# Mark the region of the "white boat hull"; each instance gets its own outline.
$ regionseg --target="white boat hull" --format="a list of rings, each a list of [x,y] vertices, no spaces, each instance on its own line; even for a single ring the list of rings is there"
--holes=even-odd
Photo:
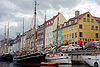
[[[93,55],[81,55],[82,59],[88,64],[91,66],[94,66],[95,67],[95,64],[99,66],[96,67],[100,67],[100,55],[95,56]]]
[[[67,57],[46,57],[47,62],[60,62],[62,64],[71,64],[72,62],[71,63],[71,58],[69,57],[65,58]]]

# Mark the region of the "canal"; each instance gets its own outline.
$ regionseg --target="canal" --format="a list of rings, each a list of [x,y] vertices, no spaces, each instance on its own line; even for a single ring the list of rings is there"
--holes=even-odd
[[[12,62],[1,62],[0,60],[0,67],[54,67],[56,66],[47,66],[35,65],[30,66],[28,65],[17,65]],[[85,64],[78,64],[70,65],[66,64],[62,64],[60,65],[55,67],[90,67],[89,65]]]

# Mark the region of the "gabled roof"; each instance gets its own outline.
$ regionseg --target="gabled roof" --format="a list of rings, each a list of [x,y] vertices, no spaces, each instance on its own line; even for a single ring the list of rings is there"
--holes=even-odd
[[[53,16],[53,18],[52,18],[45,22],[47,23],[55,19],[59,14],[55,15],[57,16]]]
[[[100,17],[97,17],[93,16],[95,20],[100,21]]]
[[[78,16],[71,18],[66,22],[68,22],[72,20],[74,21],[76,17],[77,18],[82,18],[85,14],[89,13],[87,12],[85,13],[84,13]]]

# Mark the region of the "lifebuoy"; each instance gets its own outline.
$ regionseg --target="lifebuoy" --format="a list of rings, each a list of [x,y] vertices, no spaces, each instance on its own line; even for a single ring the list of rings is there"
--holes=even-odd
[[[95,62],[94,65],[94,67],[98,67],[98,62]]]

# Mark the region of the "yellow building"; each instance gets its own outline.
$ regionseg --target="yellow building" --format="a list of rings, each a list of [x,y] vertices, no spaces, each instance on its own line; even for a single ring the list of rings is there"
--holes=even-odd
[[[82,46],[86,43],[92,41],[100,41],[100,18],[92,16],[89,12],[87,12],[83,14],[79,15],[79,11],[75,11],[75,17],[74,17],[70,19],[65,23],[64,23],[62,28],[61,31],[62,35],[61,33],[61,40],[62,38],[61,43],[64,44],[68,41],[68,43],[79,44],[79,41],[81,46]]]
[[[53,31],[57,29],[57,21],[59,17],[59,23],[58,21],[59,25],[64,23],[66,20],[64,16],[63,17],[62,13],[58,13],[55,17],[54,15],[53,18],[52,18],[47,21],[46,20],[45,27],[45,47],[49,46],[51,43],[53,46]]]

